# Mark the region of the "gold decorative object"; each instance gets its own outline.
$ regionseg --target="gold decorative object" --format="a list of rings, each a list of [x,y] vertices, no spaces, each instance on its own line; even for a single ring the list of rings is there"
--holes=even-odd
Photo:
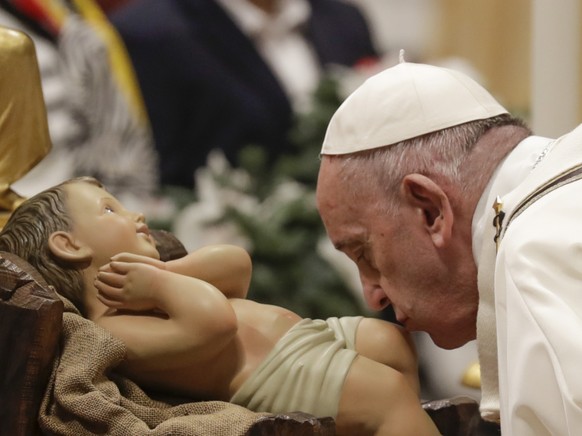
[[[24,200],[10,188],[11,184],[22,177],[49,153],[52,146],[49,135],[46,111],[37,59],[33,41],[25,33],[0,26],[0,228],[3,226],[11,212]]]
[[[499,239],[501,235],[502,229],[503,220],[505,216],[505,212],[503,210],[503,200],[498,196],[497,196],[492,206],[496,214],[494,218],[493,224],[496,229],[496,233],[494,237],[494,241],[498,250],[499,244],[500,240]]]
[[[479,362],[475,362],[469,366],[465,372],[462,378],[462,384],[467,387],[478,389],[482,388],[481,387],[480,366]]]

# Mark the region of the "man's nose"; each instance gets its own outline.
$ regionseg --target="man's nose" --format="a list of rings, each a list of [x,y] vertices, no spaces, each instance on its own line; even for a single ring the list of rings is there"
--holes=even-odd
[[[379,311],[385,308],[390,305],[390,301],[382,288],[378,283],[362,278],[363,290],[364,298],[369,308],[375,311]]]

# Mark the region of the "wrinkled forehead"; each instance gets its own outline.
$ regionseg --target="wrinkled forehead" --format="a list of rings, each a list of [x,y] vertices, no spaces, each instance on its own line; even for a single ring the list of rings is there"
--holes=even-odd
[[[318,206],[334,200],[342,195],[344,188],[343,184],[341,158],[326,156],[322,156],[318,177],[316,191],[316,195]]]
[[[318,210],[323,221],[326,226],[342,222],[356,219],[361,212],[363,214],[366,204],[370,203],[370,193],[365,190],[359,189],[361,182],[358,178],[346,178],[344,167],[345,162],[343,157],[324,156],[321,163],[317,186],[316,197]]]
[[[318,201],[327,199],[330,196],[342,198],[348,201],[352,201],[354,196],[360,197],[364,188],[368,186],[370,175],[362,161],[356,159],[356,155],[343,155],[339,156],[329,155],[325,155],[321,157],[320,171],[318,176],[317,191]]]

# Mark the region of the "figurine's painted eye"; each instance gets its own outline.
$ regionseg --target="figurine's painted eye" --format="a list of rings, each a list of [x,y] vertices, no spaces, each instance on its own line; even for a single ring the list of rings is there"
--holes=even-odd
[[[113,208],[109,206],[105,206],[104,211],[105,209],[105,213],[113,213],[115,212]]]

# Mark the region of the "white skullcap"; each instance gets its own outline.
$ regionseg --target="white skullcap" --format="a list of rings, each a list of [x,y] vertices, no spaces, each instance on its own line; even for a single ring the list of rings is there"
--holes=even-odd
[[[457,71],[429,65],[402,62],[369,78],[344,101],[332,118],[328,126],[321,153],[325,155],[339,155],[377,148],[397,143],[418,136],[475,120],[485,119],[508,112],[481,86],[472,79]]]

